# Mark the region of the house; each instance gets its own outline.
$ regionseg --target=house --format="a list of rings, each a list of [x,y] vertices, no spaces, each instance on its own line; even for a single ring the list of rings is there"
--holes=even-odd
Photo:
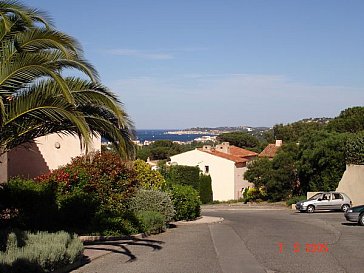
[[[171,164],[185,165],[190,166],[198,166],[202,173],[211,175],[212,184],[213,198],[215,200],[224,201],[234,199],[239,199],[242,195],[242,190],[247,187],[253,185],[253,184],[244,179],[244,174],[247,169],[247,163],[255,158],[258,154],[254,152],[231,145],[227,142],[215,146],[205,145],[201,148],[200,148],[173,156],[171,156]]]
[[[147,162],[148,166],[149,164],[151,168],[153,170],[158,170],[158,164],[159,160],[150,160],[150,156],[149,158],[148,156],[146,164]]]
[[[57,134],[52,134],[37,138],[32,143],[25,144],[13,149],[0,157],[0,182],[6,182],[11,177],[19,176],[27,178],[33,178],[42,174],[58,168],[59,167],[71,162],[72,158],[85,154],[85,150],[81,147],[79,138],[71,135]],[[92,142],[89,148],[89,152],[101,150],[101,137],[93,137]]]
[[[275,144],[268,144],[265,148],[265,149],[257,156],[261,158],[264,157],[268,157],[269,159],[273,159],[273,158],[276,154],[279,149],[282,145],[282,140],[276,140]]]

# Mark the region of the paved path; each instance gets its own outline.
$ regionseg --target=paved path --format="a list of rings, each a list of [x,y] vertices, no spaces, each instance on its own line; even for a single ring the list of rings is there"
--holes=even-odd
[[[97,259],[74,272],[82,273],[100,273],[133,272],[153,272],[157,273],[170,272],[211,272],[222,273],[213,244],[211,242],[210,232],[207,224],[183,226],[177,228],[168,230],[164,233],[144,239],[139,239],[132,241],[114,242],[115,252]]]
[[[221,206],[217,208],[204,208],[203,215],[217,217],[223,217],[225,221],[216,223],[183,224],[162,234],[139,239],[110,242],[108,244],[87,246],[88,251],[104,251],[112,247],[112,253],[101,257],[78,269],[76,273],[149,272],[215,272],[219,273],[236,272],[244,272],[255,273],[272,272],[337,273],[347,272],[352,273],[363,272],[364,264],[363,258],[364,248],[362,241],[364,234],[364,228],[346,222],[342,213],[324,213],[304,214],[282,208],[242,208]],[[316,252],[308,252],[305,244],[316,244]]]
[[[241,240],[259,263],[267,272],[328,273],[353,273],[364,272],[364,245],[363,241],[364,233],[364,228],[357,225],[346,222],[342,212],[326,212],[310,214],[287,210],[211,210],[203,212],[210,216],[218,215],[224,217],[223,225],[228,226],[235,230]]]

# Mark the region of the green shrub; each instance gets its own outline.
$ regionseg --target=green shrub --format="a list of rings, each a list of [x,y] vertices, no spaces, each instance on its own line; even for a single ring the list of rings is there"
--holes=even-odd
[[[134,161],[134,169],[137,175],[137,178],[139,186],[144,189],[151,190],[161,190],[165,188],[166,184],[164,177],[157,171],[156,170],[152,170],[150,165],[144,161],[142,160],[138,160]]]
[[[15,233],[8,234],[6,251],[0,252],[0,271],[5,273],[24,272],[25,267],[27,272],[50,272],[63,267],[76,261],[81,258],[83,251],[83,244],[75,235],[71,235],[65,232],[50,233],[44,232],[39,232],[35,234],[24,232],[20,235]],[[19,241],[24,241],[25,245],[19,247]]]
[[[199,183],[200,175],[200,171],[199,167],[177,165],[175,166],[171,166],[170,171],[169,177],[170,181],[169,180],[170,184],[174,184],[189,185],[191,186],[198,191],[199,191],[200,188]]]
[[[40,185],[45,185],[49,184],[56,185],[57,199],[57,203],[59,207],[59,218],[61,222],[58,228],[60,228],[80,233],[115,233],[127,234],[134,233],[138,230],[133,223],[129,222],[128,218],[123,220],[122,218],[127,209],[126,205],[139,187],[136,173],[132,164],[123,162],[120,157],[112,153],[98,153],[90,155],[76,158],[69,164],[48,174],[36,178]]]
[[[57,215],[58,209],[56,201],[56,194],[55,187],[50,184],[39,184],[31,180],[27,180],[19,178],[15,178],[10,180],[0,188],[0,206],[2,218],[1,224],[2,228],[9,227],[36,230],[50,230],[55,229],[57,222]]]
[[[208,175],[200,175],[200,186],[199,193],[202,204],[205,204],[212,203],[213,199],[213,195],[211,181],[211,177]]]
[[[164,216],[165,221],[169,222],[174,218],[175,212],[173,204],[169,194],[165,192],[158,191],[152,190],[139,190],[135,196],[131,200],[129,204],[129,209],[133,212],[137,214],[144,211],[154,211],[158,212]]]
[[[97,211],[100,205],[99,201],[94,193],[90,193],[84,192],[80,190],[76,190],[71,193],[59,196],[58,198],[60,226],[62,229],[75,231],[80,232],[84,232],[91,229],[91,225]]]
[[[300,201],[305,200],[308,198],[304,195],[300,195],[302,196],[294,196],[287,200],[286,202],[287,206],[292,206],[290,205],[295,204]]]
[[[176,221],[183,220],[193,220],[200,216],[200,211],[201,213],[200,206],[201,202],[197,191],[190,186],[179,185],[177,184],[171,186],[172,199],[174,207],[176,213],[174,218]]]
[[[139,233],[143,230],[139,221],[136,216],[132,213],[124,212],[117,214],[110,214],[107,212],[102,211],[97,213],[94,222],[94,234],[106,236],[115,236],[135,234]]]
[[[165,231],[166,227],[166,221],[164,215],[158,212],[154,211],[141,211],[137,213],[137,216],[141,224],[143,231],[149,234],[156,234]]]
[[[108,211],[119,211],[124,209],[127,202],[134,194],[138,187],[137,175],[132,165],[126,163],[116,154],[104,152],[106,153],[98,153],[81,157],[74,158],[71,163],[46,175],[39,176],[37,180],[41,182],[56,182],[58,186],[59,195],[71,193],[76,190],[83,190],[81,191],[96,193],[102,208]]]
[[[243,198],[245,203],[251,201],[253,201],[260,198],[260,193],[259,189],[258,189],[254,187],[247,187],[249,188],[245,188],[243,194]]]

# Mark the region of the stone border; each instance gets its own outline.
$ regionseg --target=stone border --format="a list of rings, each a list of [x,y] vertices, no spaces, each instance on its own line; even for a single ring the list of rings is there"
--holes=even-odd
[[[127,240],[131,240],[135,238],[138,239],[144,238],[148,237],[148,235],[144,233],[141,233],[133,235],[115,236],[78,236],[79,239],[85,244],[98,241],[102,242],[104,241],[108,241]]]

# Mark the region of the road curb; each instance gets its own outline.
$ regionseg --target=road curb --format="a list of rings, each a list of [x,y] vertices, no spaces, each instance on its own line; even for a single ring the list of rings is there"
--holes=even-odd
[[[79,238],[83,243],[87,245],[88,244],[94,242],[114,241],[121,240],[128,240],[139,239],[148,237],[148,235],[144,233],[141,233],[133,235],[113,236],[79,236]]]
[[[194,225],[197,224],[207,224],[220,223],[225,220],[223,219],[225,218],[219,217],[205,216],[201,216],[201,217],[195,220],[191,221],[187,221],[183,220],[184,221],[179,221],[171,223],[172,224],[176,226]]]

